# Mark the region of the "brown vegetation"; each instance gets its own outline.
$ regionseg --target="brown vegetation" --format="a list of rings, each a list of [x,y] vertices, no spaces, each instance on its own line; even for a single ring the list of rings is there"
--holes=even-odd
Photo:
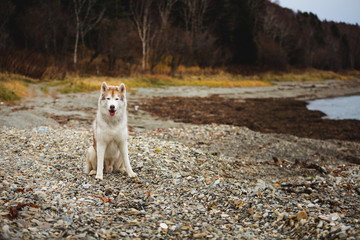
[[[314,68],[337,71],[345,69],[360,69],[360,29],[358,25],[320,21],[314,13],[292,12],[266,0],[258,0],[220,1],[208,0],[190,1],[186,0],[156,1],[135,0],[117,1],[78,0],[68,1],[38,1],[4,0],[0,12],[1,19],[0,30],[0,70],[38,78],[52,78],[63,79],[68,71],[82,74],[119,76],[131,74],[135,72],[148,72],[175,75],[179,66],[207,68],[220,67],[229,71],[242,73],[259,69],[270,69],[287,70],[290,66],[304,68]]]
[[[306,102],[289,99],[248,99],[244,102],[240,102],[233,99],[225,99],[215,95],[210,97],[196,97],[192,98],[174,97],[167,97],[148,99],[140,108],[150,112],[154,115],[175,120],[174,121],[198,124],[209,124],[213,123],[224,124],[239,126],[245,126],[252,130],[267,133],[276,133],[289,134],[304,138],[327,139],[335,139],[353,141],[360,141],[360,121],[356,120],[337,120],[321,119],[325,115],[319,111],[311,111],[306,108]]]

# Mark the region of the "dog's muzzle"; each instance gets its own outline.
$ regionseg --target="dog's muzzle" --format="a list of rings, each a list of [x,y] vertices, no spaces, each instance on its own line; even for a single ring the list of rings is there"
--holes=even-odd
[[[116,112],[115,107],[116,106],[112,105],[110,107],[110,111],[109,109],[110,116],[114,116]]]

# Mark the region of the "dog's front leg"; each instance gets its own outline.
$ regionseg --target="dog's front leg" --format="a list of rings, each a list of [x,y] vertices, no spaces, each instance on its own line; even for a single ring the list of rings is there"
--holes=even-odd
[[[120,157],[124,164],[125,170],[128,173],[129,177],[135,177],[137,176],[136,173],[134,173],[131,167],[128,156],[128,149],[127,142],[126,140],[119,142],[120,156]]]
[[[106,148],[106,144],[101,141],[97,141],[97,168],[96,179],[102,180],[103,178],[104,158]]]

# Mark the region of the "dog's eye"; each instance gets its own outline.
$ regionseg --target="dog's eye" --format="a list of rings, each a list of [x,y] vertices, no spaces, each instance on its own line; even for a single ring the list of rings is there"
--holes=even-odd
[[[117,101],[121,99],[117,98],[115,98],[116,101],[117,99]]]
[[[110,100],[109,96],[108,98],[105,99]]]

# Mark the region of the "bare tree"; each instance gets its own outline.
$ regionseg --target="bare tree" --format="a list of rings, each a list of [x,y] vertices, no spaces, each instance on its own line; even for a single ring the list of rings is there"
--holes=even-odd
[[[264,29],[265,33],[269,35],[273,40],[277,40],[282,48],[283,46],[284,48],[284,42],[291,34],[293,27],[293,25],[289,22],[293,20],[288,16],[295,16],[292,11],[289,13],[285,13],[284,10],[283,10],[272,4],[268,4],[266,8],[266,13],[264,17]]]
[[[279,7],[275,4],[268,1],[265,5],[264,11],[261,17],[262,23],[262,30],[263,30],[261,38],[257,38],[257,41],[259,58],[265,65],[270,66],[276,68],[285,68],[287,63],[289,59],[290,54],[296,49],[296,43],[299,42],[300,37],[294,37],[297,30],[295,13],[289,9],[283,9]]]
[[[209,0],[182,0],[184,4],[183,12],[186,30],[191,33],[191,36],[194,37],[203,30],[204,24],[203,26],[205,14],[209,6]]]
[[[170,14],[173,6],[178,0],[160,0],[158,4],[158,8],[161,19],[161,29],[163,29],[167,27],[169,19]]]
[[[122,66],[121,71],[128,70],[126,66],[130,67],[135,62],[134,60],[136,55],[139,51],[140,47],[138,43],[138,36],[136,31],[131,23],[127,19],[119,20],[111,20],[104,18],[99,27],[98,40],[98,45],[97,54],[102,54],[103,56],[107,56],[108,62],[108,68],[109,72],[118,72],[118,69],[116,69],[116,61],[119,59],[126,63]]]
[[[212,42],[214,43],[216,41],[208,41],[204,42],[204,38],[212,39],[209,29],[204,23],[206,14],[210,6],[210,0],[195,0],[197,1],[189,0],[182,0],[183,4],[183,17],[184,19],[186,32],[187,34],[190,54],[187,54],[185,61],[188,65],[191,64],[200,64],[204,56],[202,56],[203,51],[204,47],[209,49],[213,46],[208,45]]]
[[[168,47],[170,46],[169,42],[171,37],[169,19],[173,5],[179,0],[159,0],[158,3],[158,9],[160,17],[161,25],[159,30],[154,39],[151,47],[152,47],[149,61],[150,71],[153,72],[153,69],[162,61],[166,58],[166,54],[169,52]]]
[[[6,0],[2,2],[2,6],[0,10],[0,49],[5,49],[6,47],[6,45],[7,39],[9,35],[6,28],[6,25],[11,15],[14,11],[15,10],[15,6],[12,2],[11,0]]]
[[[171,69],[170,75],[174,75],[177,68],[182,64],[183,64],[185,58],[188,58],[189,55],[191,55],[190,48],[189,48],[191,41],[189,36],[190,34],[179,28],[172,28],[167,32],[169,32],[168,36],[169,36],[168,40],[166,43],[167,48],[166,46],[167,51],[168,61],[167,61]]]
[[[74,59],[73,61],[75,66],[77,63],[77,53],[78,49],[79,39],[80,37],[83,46],[84,48],[84,41],[86,34],[102,20],[105,10],[105,9],[102,10],[99,15],[95,16],[91,16],[91,11],[93,7],[96,2],[96,0],[73,0],[74,5],[75,19],[75,38],[74,55]]]
[[[146,69],[148,61],[148,57],[150,50],[151,41],[155,38],[156,32],[151,13],[152,0],[130,0],[130,8],[132,12],[134,21],[135,23],[142,46],[142,68],[143,72]]]

